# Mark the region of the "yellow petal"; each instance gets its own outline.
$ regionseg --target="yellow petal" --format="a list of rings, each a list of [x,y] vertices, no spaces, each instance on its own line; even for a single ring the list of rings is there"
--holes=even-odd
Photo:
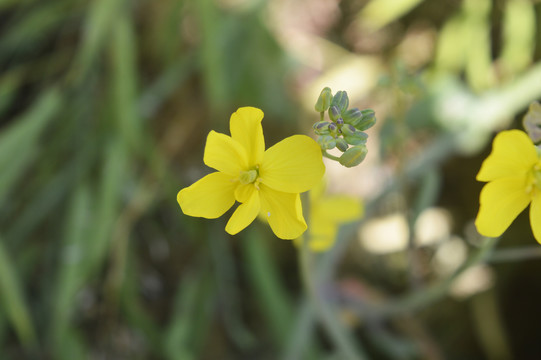
[[[312,250],[318,252],[324,251],[329,249],[335,242],[338,231],[337,223],[330,221],[312,221],[309,225],[309,230],[310,240],[309,245]]]
[[[235,190],[235,199],[239,202],[244,203],[246,202],[252,197],[253,193],[257,191],[254,185],[255,184],[239,184]]]
[[[208,135],[204,153],[204,163],[208,166],[233,177],[238,177],[240,172],[247,169],[248,165],[248,160],[246,152],[242,145],[229,136],[212,131]]]
[[[306,230],[307,226],[302,215],[302,207],[299,194],[285,193],[274,190],[260,183],[260,189],[259,193],[261,200],[261,210],[276,236],[282,239],[294,239],[300,236]]]
[[[492,152],[483,163],[477,176],[477,180],[482,181],[489,181],[503,177],[510,176],[519,176],[528,172],[537,161],[538,157],[535,147],[529,137],[523,131],[517,130],[501,131],[494,139]]]
[[[230,122],[230,130],[232,137],[244,147],[248,156],[248,162],[251,167],[262,162],[263,156],[265,149],[265,144],[261,122],[264,115],[261,110],[253,107],[241,107],[236,112],[231,115]]]
[[[257,216],[260,210],[260,200],[259,196],[257,192],[253,192],[252,195],[247,202],[239,205],[229,220],[225,228],[228,233],[232,235],[236,234],[245,228],[252,223]]]
[[[218,172],[214,172],[204,177],[190,186],[181,190],[177,195],[177,200],[184,214],[196,217],[213,218],[217,218],[225,213],[235,203],[234,194],[234,190],[236,185],[228,175]]]
[[[530,197],[526,191],[526,179],[522,177],[516,177],[512,178],[504,178],[495,180],[490,182],[483,187],[480,196],[480,208],[475,223],[480,234],[490,237],[496,237],[501,235],[509,226],[512,222],[527,206],[530,201]]]
[[[535,190],[535,194],[532,200],[530,211],[530,222],[535,239],[541,244],[541,190]]]
[[[323,226],[318,226],[314,227],[315,224],[310,224],[309,237],[309,243],[308,245],[311,250],[315,252],[322,252],[327,250],[333,246],[335,242],[337,233],[337,228],[334,226],[328,226],[328,224]],[[305,238],[305,234],[293,240],[295,245],[301,247]]]
[[[334,244],[336,239],[337,232],[335,231],[328,234],[315,234],[311,235],[309,246],[312,251],[317,252],[321,252],[326,251],[331,248]]]
[[[323,219],[326,219],[337,223],[350,221],[358,219],[362,216],[363,210],[362,202],[357,198],[340,195],[338,196],[330,196],[324,197],[314,204],[313,205],[313,210],[316,217],[311,221],[317,222]]]
[[[293,193],[298,193],[306,191],[318,185],[325,171],[320,147],[314,140],[307,136],[303,135],[295,135],[285,139],[265,151],[259,173],[261,178],[261,182],[277,191]]]

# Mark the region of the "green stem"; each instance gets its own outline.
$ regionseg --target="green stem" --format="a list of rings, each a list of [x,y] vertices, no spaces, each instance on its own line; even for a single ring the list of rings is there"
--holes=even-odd
[[[317,359],[321,358],[318,347],[314,344],[315,326],[315,316],[313,306],[310,300],[305,297],[301,302],[298,308],[295,323],[282,357],[285,360],[312,359]]]
[[[497,263],[515,261],[519,261],[540,258],[541,256],[541,247],[536,245],[534,246],[528,246],[516,248],[507,249],[503,249],[494,251],[488,260],[488,262],[493,263]]]
[[[323,156],[328,158],[332,160],[339,161],[339,157],[337,157],[326,152],[328,151],[324,150],[322,152]]]
[[[301,275],[309,297],[320,320],[324,328],[331,340],[342,354],[344,359],[351,360],[361,360],[367,358],[360,350],[348,332],[340,321],[339,318],[328,302],[323,299],[317,286],[315,276],[316,272],[313,263],[313,258],[308,245],[308,237],[305,237],[300,251]]]
[[[302,245],[299,251],[299,259],[301,267],[301,277],[308,295],[316,314],[319,318],[324,329],[331,340],[342,354],[344,359],[351,360],[362,360],[367,358],[355,342],[351,335],[343,325],[331,304],[322,297],[318,284],[317,270],[314,264],[314,258],[309,246],[310,234],[308,229],[303,236],[303,240]],[[310,208],[308,195],[303,197],[304,202],[305,218],[310,220],[309,208]]]
[[[396,300],[387,302],[382,305],[371,305],[354,300],[346,300],[352,307],[356,309],[360,317],[389,317],[414,311],[430,304],[446,296],[457,277],[472,266],[489,260],[493,250],[499,239],[497,238],[486,238],[481,248],[474,254],[458,269],[450,276],[437,284],[428,287],[422,290],[416,290]]]

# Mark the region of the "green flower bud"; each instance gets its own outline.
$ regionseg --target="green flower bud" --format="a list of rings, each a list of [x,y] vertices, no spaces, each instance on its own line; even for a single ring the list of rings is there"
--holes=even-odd
[[[321,121],[316,123],[313,125],[314,132],[318,135],[328,135],[329,133],[329,125],[332,123],[325,121]]]
[[[366,144],[368,136],[365,132],[356,131],[353,135],[344,135],[344,138],[348,144],[353,145],[362,145]]]
[[[334,96],[331,103],[331,106],[337,106],[341,113],[345,112],[347,109],[349,105],[349,99],[346,91],[338,91]]]
[[[357,108],[353,108],[348,110],[342,115],[345,123],[350,124],[354,126],[362,119],[362,115],[361,111]]]
[[[345,135],[343,136],[353,136],[357,130],[352,125],[348,124],[344,124],[341,128],[341,132]]]
[[[328,112],[329,116],[329,117],[332,121],[336,121],[337,119],[341,117],[341,113],[339,108],[336,106],[334,105],[330,107]]]
[[[337,138],[336,141],[336,146],[339,150],[343,152],[347,150],[349,146],[347,142],[342,138]]]
[[[347,167],[353,167],[361,163],[365,159],[367,152],[367,148],[363,144],[359,146],[355,146],[350,148],[341,155],[339,159],[339,163]]]
[[[331,103],[333,98],[331,89],[329,87],[325,87],[321,92],[317,101],[315,105],[315,110],[320,113],[326,111],[329,107]]]
[[[341,117],[336,120],[336,123],[340,129],[343,124],[344,126],[344,121]]]
[[[337,125],[334,123],[330,123],[328,127],[328,130],[332,133],[336,133],[336,132],[338,129]]]
[[[336,141],[332,136],[328,135],[323,135],[325,136],[320,136],[317,140],[317,141],[321,148],[325,150],[334,148],[336,145]]]
[[[375,113],[372,109],[361,110],[362,116],[362,117],[358,123],[357,124],[353,124],[358,130],[363,131],[368,129],[374,125],[376,121]]]

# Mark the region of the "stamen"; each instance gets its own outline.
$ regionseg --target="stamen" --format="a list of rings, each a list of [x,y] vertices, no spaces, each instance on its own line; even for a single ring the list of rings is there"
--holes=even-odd
[[[260,189],[259,184],[261,180],[261,179],[259,176],[254,183],[255,188],[259,191]]]

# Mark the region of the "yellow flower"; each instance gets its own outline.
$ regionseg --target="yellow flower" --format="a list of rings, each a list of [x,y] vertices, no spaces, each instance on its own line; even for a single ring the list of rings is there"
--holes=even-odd
[[[530,223],[536,240],[541,244],[541,157],[531,140],[524,132],[517,130],[500,132],[494,139],[492,152],[483,163],[476,180],[488,182],[483,188],[480,195],[480,208],[475,222],[478,230],[483,236],[495,237],[499,236],[509,227],[512,222],[531,202],[530,213]]]
[[[313,189],[309,194],[310,202],[310,210],[309,214],[310,220],[310,233],[309,246],[312,251],[319,252],[326,251],[334,245],[340,225],[347,222],[359,219],[363,213],[363,206],[360,199],[342,195],[324,195],[325,189],[325,185],[322,181],[320,185]],[[295,240],[298,245],[302,244],[302,237]]]
[[[260,214],[267,220],[276,236],[283,239],[293,239],[301,235],[307,227],[302,214],[302,209],[299,193],[309,190],[320,182],[325,170],[319,145],[308,136],[297,135],[286,138],[265,151],[265,146],[262,127],[263,111],[252,107],[242,107],[232,114],[230,121],[230,136],[212,131],[208,135],[204,153],[204,164],[218,171],[206,176],[178,193],[177,200],[183,212],[189,216],[209,218],[218,218],[234,205],[235,200],[240,203],[226,225],[226,231],[233,235],[244,229]]]

